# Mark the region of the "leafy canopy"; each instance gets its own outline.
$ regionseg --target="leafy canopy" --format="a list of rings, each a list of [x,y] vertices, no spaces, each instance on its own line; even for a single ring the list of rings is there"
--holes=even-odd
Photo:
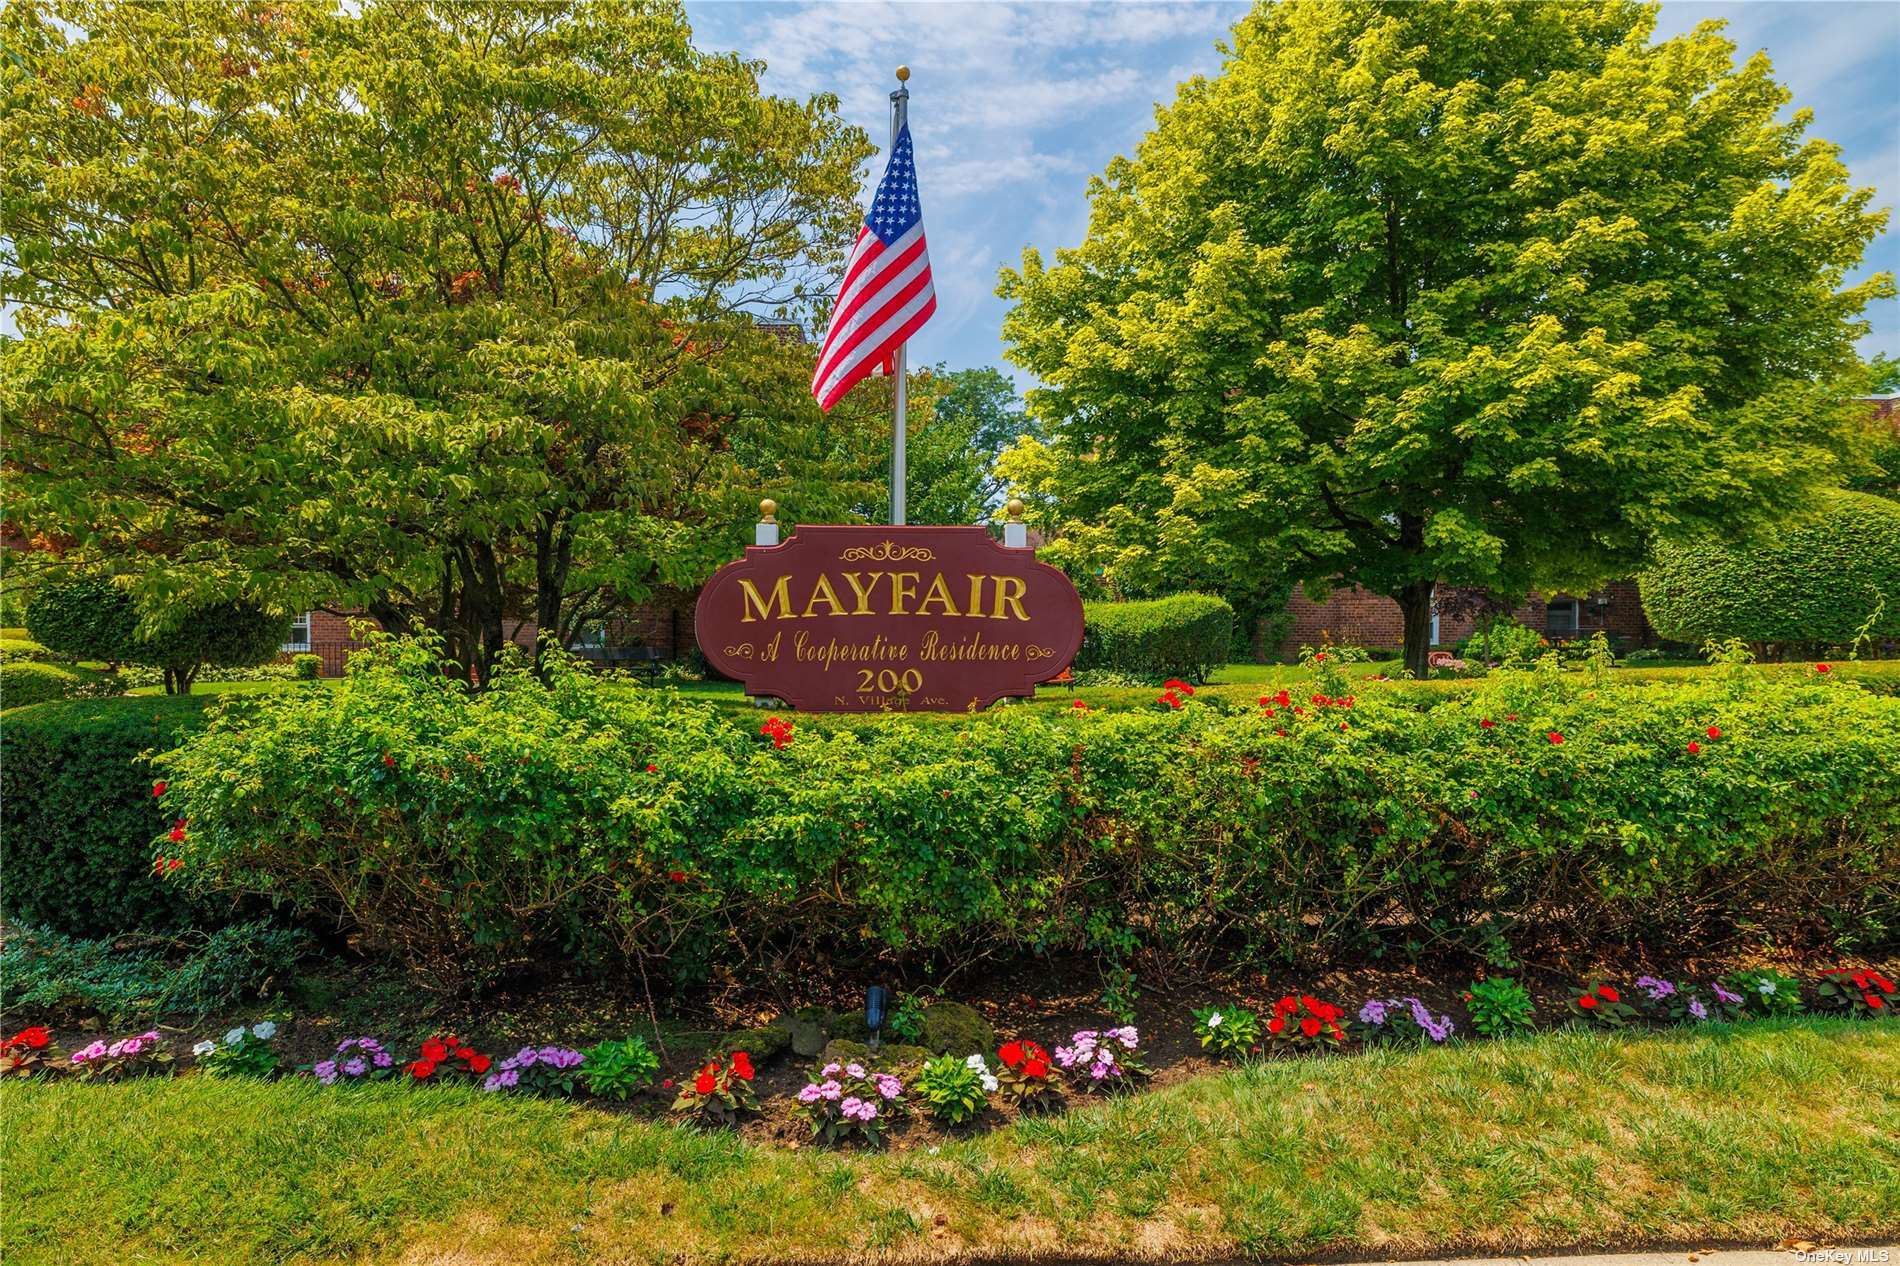
[[[1055,433],[1050,454],[1018,449],[1005,462],[1065,532],[1083,524],[1084,565],[1150,575],[1216,566],[1228,593],[1283,570],[1314,585],[1349,581],[1398,598],[1407,613],[1407,655],[1422,669],[1434,581],[1517,592],[1536,587],[1580,589],[1635,569],[1653,536],[1747,528],[1843,476],[1844,398],[1860,385],[1853,346],[1867,301],[1894,292],[1890,276],[1843,281],[1885,219],[1849,181],[1835,146],[1806,136],[1808,111],[1777,117],[1788,97],[1759,53],[1738,66],[1717,22],[1653,45],[1654,6],[1618,1],[1556,5],[1294,1],[1262,5],[1238,24],[1222,74],[1188,81],[1131,159],[1117,158],[1094,184],[1088,238],[1048,266],[1034,250],[1002,278],[1011,359],[1046,382],[1029,406]]]
[[[793,488],[806,518],[845,513],[878,472],[865,413],[824,420],[806,394],[810,351],[752,319],[759,312],[798,316],[856,228],[857,168],[870,149],[826,95],[801,102],[761,94],[758,64],[694,48],[681,8],[668,0],[578,0],[574,4],[429,6],[403,3],[180,6],[26,0],[0,14],[8,111],[0,122],[0,246],[24,338],[0,351],[13,492],[6,518],[76,560],[135,573],[144,603],[258,597],[289,606],[363,605],[389,625],[430,624],[459,659],[483,669],[521,619],[563,636],[660,586],[694,584],[742,543],[760,494]]]

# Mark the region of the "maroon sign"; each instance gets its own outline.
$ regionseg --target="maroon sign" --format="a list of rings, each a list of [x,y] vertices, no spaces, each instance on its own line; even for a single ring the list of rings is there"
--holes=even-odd
[[[801,525],[783,545],[749,547],[743,559],[723,567],[702,590],[695,610],[698,646],[718,672],[743,681],[747,694],[775,696],[806,711],[963,710],[982,707],[1004,696],[1032,696],[1036,685],[1062,673],[1079,648],[1083,633],[1083,608],[1074,587],[1060,571],[1035,559],[1031,550],[1003,548],[981,527]]]

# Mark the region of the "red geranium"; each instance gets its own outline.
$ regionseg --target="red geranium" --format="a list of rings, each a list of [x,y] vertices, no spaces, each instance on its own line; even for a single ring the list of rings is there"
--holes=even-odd
[[[1183,705],[1182,699],[1173,691],[1165,689],[1155,702],[1165,705],[1174,710],[1180,709]]]
[[[1043,1059],[1030,1059],[1025,1062],[1022,1069],[1023,1075],[1028,1078],[1037,1079],[1046,1077],[1049,1071],[1049,1064]]]
[[[1815,665],[1815,671],[1822,674],[1829,673],[1832,667],[1826,663],[1819,663]]]
[[[1481,720],[1479,723],[1480,728],[1488,729],[1495,728],[1496,722],[1491,719],[1487,718]]]
[[[44,1049],[50,1041],[50,1032],[45,1026],[29,1026],[13,1036],[4,1045],[9,1048],[22,1045],[32,1049]]]
[[[1290,692],[1286,689],[1283,689],[1273,696],[1273,701],[1282,707],[1291,706]]]
[[[645,766],[645,772],[650,773],[658,773],[658,765],[650,763]]]
[[[433,1037],[422,1043],[420,1050],[423,1060],[433,1063],[439,1063],[446,1058],[449,1052],[448,1044],[440,1038]]]
[[[1171,678],[1164,682],[1164,689],[1179,692],[1191,696],[1195,693],[1194,687],[1183,681]]]
[[[999,1057],[1006,1066],[1013,1068],[1018,1067],[1024,1060],[1022,1043],[1018,1041],[1012,1041],[999,1048]]]
[[[1090,710],[1088,704],[1084,701],[1080,699],[1076,699],[1071,703],[1071,708],[1075,710],[1084,711]]]
[[[1620,995],[1617,990],[1608,985],[1603,985],[1598,988],[1597,995],[1603,999],[1612,1002],[1620,1002]]]
[[[1285,1018],[1280,1016],[1276,1016],[1268,1022],[1267,1028],[1269,1032],[1276,1035],[1284,1031],[1286,1024]]]
[[[676,883],[680,883],[685,881],[687,877],[686,872],[679,870],[672,870],[668,872],[669,881]]]
[[[1307,1037],[1316,1037],[1320,1031],[1322,1023],[1316,1018],[1309,1016],[1302,1019],[1300,1025],[1302,1034]]]
[[[490,1067],[492,1062],[490,1057],[479,1053],[472,1053],[467,1055],[465,1061],[470,1072],[477,1075],[486,1073]]]

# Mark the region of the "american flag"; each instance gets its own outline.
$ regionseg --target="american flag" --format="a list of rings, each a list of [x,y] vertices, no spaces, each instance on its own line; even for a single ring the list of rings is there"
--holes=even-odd
[[[906,124],[897,135],[885,173],[854,245],[815,372],[811,391],[827,412],[859,381],[874,372],[891,372],[896,351],[933,315],[936,306],[919,200],[910,133]]]

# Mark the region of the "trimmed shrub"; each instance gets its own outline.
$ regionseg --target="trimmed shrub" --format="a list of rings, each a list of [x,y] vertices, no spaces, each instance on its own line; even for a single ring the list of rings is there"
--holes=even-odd
[[[0,709],[14,709],[55,700],[74,698],[86,693],[102,693],[116,689],[116,683],[107,675],[71,666],[38,660],[9,658],[0,662]]]
[[[4,795],[0,795],[0,903],[9,917],[72,935],[96,936],[138,931],[170,932],[206,921],[222,903],[203,904],[188,897],[176,882],[153,877],[154,840],[170,822],[152,795],[153,773],[141,753],[169,747],[203,722],[204,697],[57,701],[8,712],[0,731],[0,769],[4,769]]]
[[[321,671],[322,661],[320,656],[309,653],[301,653],[294,656],[292,661],[295,679],[313,681],[319,679]]]
[[[11,660],[44,660],[53,658],[52,652],[40,644],[23,635],[24,630],[8,630],[0,635],[0,661]]]
[[[161,669],[167,693],[186,693],[205,665],[233,668],[255,667],[274,660],[289,634],[290,620],[245,602],[216,603],[183,613],[175,622],[155,633],[139,634],[136,602],[129,593],[101,578],[85,578],[43,586],[27,609],[28,631],[48,649],[74,659],[136,664]]]
[[[1014,708],[955,719],[803,719],[783,749],[668,690],[622,690],[555,656],[545,685],[512,654],[483,694],[444,677],[433,648],[403,639],[358,656],[338,690],[276,692],[235,701],[158,767],[170,778],[165,811],[190,819],[181,874],[196,883],[265,895],[356,927],[365,945],[399,953],[443,987],[468,985],[538,953],[576,953],[598,962],[760,959],[776,946],[837,955],[913,949],[956,959],[1009,946],[1070,947],[1102,953],[1297,959],[1347,952],[1508,951],[1556,943],[1698,945],[1749,935],[1869,946],[1894,940],[1900,837],[1900,704],[1816,673],[1710,677],[1667,689],[1508,671],[1420,710],[1400,695],[1278,709],[1092,712]]]
[[[1157,680],[1174,675],[1200,682],[1227,660],[1233,634],[1233,608],[1221,598],[1192,593],[1145,601],[1084,603],[1085,636],[1073,666],[1078,670],[1108,670]]]
[[[1650,567],[1639,576],[1644,610],[1655,629],[1666,639],[1698,645],[1710,639],[1738,638],[1767,653],[1812,655],[1849,644],[1879,607],[1882,612],[1870,631],[1876,639],[1900,639],[1900,502],[1865,494],[1841,492],[1830,494],[1819,517],[1788,524],[1763,541],[1743,544],[1712,540],[1656,545]]]

